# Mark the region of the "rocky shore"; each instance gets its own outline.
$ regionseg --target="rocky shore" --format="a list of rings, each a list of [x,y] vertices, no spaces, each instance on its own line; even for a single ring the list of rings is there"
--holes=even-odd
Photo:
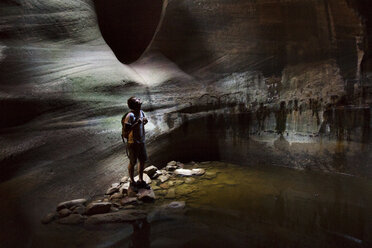
[[[186,165],[180,162],[170,161],[164,168],[160,169],[152,165],[148,166],[144,171],[143,178],[150,187],[149,189],[136,189],[130,186],[129,178],[126,176],[120,179],[120,181],[112,184],[107,190],[103,197],[96,199],[75,199],[59,203],[56,208],[56,211],[49,213],[42,218],[41,223],[46,224],[56,222],[60,224],[71,225],[85,224],[90,225],[109,223],[116,223],[131,222],[146,219],[152,203],[158,200],[173,200],[180,196],[188,195],[197,189],[191,184],[200,177],[213,178],[213,175],[207,172],[202,168],[197,168],[198,164],[192,162]],[[186,205],[184,201],[172,201],[157,207],[157,211],[165,211],[184,210]],[[139,180],[139,176],[135,176],[135,181]]]

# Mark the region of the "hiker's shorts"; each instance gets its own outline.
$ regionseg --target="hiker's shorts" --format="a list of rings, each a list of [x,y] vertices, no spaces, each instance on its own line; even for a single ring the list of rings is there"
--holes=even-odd
[[[140,162],[144,162],[147,161],[147,154],[146,150],[145,143],[129,143],[128,145],[127,143],[128,153],[129,159],[131,164],[134,165],[137,163],[137,158]]]

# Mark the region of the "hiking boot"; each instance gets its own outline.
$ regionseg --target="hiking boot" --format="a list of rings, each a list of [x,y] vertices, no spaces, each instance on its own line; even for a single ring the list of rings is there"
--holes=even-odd
[[[136,184],[137,182],[137,187],[140,188],[146,189],[150,189],[150,185],[149,185],[144,181],[137,181]]]

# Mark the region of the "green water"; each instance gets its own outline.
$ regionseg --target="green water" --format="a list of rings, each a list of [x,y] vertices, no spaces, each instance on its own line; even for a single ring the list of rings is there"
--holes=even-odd
[[[205,175],[191,178],[175,177],[163,184],[154,181],[152,185],[158,198],[155,203],[138,206],[149,211],[148,222],[134,224],[107,225],[94,228],[80,227],[58,227],[60,232],[53,230],[55,240],[60,240],[66,246],[111,247],[372,247],[372,180],[342,175],[334,175],[275,167],[256,167],[230,164],[221,162],[211,162],[187,166],[207,169]],[[186,207],[182,212],[170,213],[157,211],[158,207],[173,201],[186,201]],[[72,233],[73,242],[62,241]],[[59,234],[64,230],[64,238]]]

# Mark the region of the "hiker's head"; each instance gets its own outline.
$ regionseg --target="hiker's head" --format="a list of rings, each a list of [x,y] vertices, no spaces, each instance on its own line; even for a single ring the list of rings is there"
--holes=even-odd
[[[130,97],[127,102],[128,107],[133,110],[138,110],[140,109],[142,104],[141,99],[138,98],[134,96],[132,97]]]

